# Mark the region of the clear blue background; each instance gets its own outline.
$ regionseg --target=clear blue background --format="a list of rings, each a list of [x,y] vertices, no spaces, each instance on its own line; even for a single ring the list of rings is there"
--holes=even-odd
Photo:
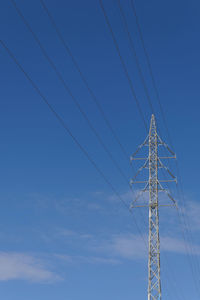
[[[147,295],[147,257],[137,258],[124,257],[107,249],[107,244],[117,235],[139,235],[129,213],[115,197],[103,180],[66,133],[3,48],[0,48],[1,83],[0,88],[0,204],[0,249],[2,253],[26,255],[38,260],[42,268],[51,272],[52,282],[27,278],[9,278],[0,282],[1,298],[7,300],[57,299],[61,300],[96,299],[145,299]],[[200,126],[199,109],[200,45],[199,41],[200,15],[200,4],[198,0],[185,1],[136,0],[136,6],[146,45],[148,50],[168,125],[180,166],[187,206],[191,211],[191,225],[193,211],[191,206],[199,207],[199,130]],[[98,1],[62,1],[46,0],[46,4],[52,13],[64,37],[117,134],[130,156],[146,136],[145,129],[132,96],[118,56],[115,49]],[[74,134],[87,150],[119,192],[127,197],[128,188],[89,128],[42,54],[38,46],[9,1],[0,0],[1,37],[36,83],[58,113],[64,118]],[[18,0],[17,4],[36,33],[50,56],[58,67],[70,88],[117,161],[129,179],[133,174],[128,162],[124,157],[97,110],[71,61],[57,37],[53,28],[39,1],[26,1]],[[166,256],[161,255],[163,299],[178,300],[176,293],[186,294],[184,299],[198,299],[185,251],[166,251]],[[149,124],[151,114],[129,46],[127,37],[123,29],[117,2],[108,0],[104,4],[132,79],[146,119]],[[130,8],[130,1],[123,1],[123,6],[144,74],[148,84],[163,140],[168,141],[140,42],[134,17]],[[172,237],[178,241],[182,241],[181,230],[175,212],[161,210],[161,235]],[[198,249],[200,224],[193,229],[193,241],[197,249],[196,260],[200,253]],[[143,231],[147,234],[147,226],[144,227],[142,218],[138,212],[134,212]],[[168,263],[173,272],[172,286],[169,279]],[[59,254],[68,256],[69,260],[58,258]],[[99,259],[109,259],[105,264]],[[146,224],[148,216],[145,212]],[[111,258],[118,261],[112,263]]]

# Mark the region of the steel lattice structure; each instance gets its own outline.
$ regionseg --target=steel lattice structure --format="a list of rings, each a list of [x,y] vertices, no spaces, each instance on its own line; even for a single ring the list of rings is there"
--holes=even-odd
[[[159,232],[158,197],[158,169],[157,136],[155,120],[154,116],[152,116],[149,134],[149,250],[148,273],[149,271],[148,278],[149,283],[148,288],[148,300],[155,299],[161,299],[161,293],[160,270],[160,245]]]
[[[161,300],[161,289],[160,266],[160,249],[159,226],[159,206],[172,206],[176,205],[175,201],[172,197],[167,190],[162,187],[161,182],[167,182],[176,181],[176,179],[166,166],[164,166],[161,159],[171,158],[175,158],[175,154],[173,152],[160,138],[157,133],[156,124],[154,115],[152,115],[151,120],[150,126],[149,133],[143,144],[140,145],[135,153],[131,156],[131,160],[145,160],[145,164],[140,168],[135,176],[131,181],[131,184],[140,183],[146,183],[145,187],[140,192],[136,198],[131,205],[131,208],[136,207],[140,207],[149,206],[149,239],[148,272],[148,300]],[[171,204],[161,205],[158,199],[158,195],[160,191],[164,191],[173,203]],[[149,191],[149,200],[147,205],[135,205],[139,198],[141,193]],[[149,169],[149,179],[146,181],[136,181],[137,175],[144,169]],[[172,179],[166,180],[158,180],[158,169],[163,168],[168,172]],[[148,158],[141,158],[136,156],[143,146],[147,146],[149,151]],[[158,157],[158,146],[164,146],[172,156],[168,156]]]

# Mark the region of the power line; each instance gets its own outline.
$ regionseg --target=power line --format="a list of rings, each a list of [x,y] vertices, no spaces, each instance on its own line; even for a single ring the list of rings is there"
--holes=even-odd
[[[29,31],[30,31],[41,50],[44,56],[47,60],[55,72],[57,76],[63,85],[66,91],[68,92],[76,106],[87,122],[90,128],[105,151],[106,152],[113,163],[122,177],[123,177],[131,192],[133,195],[133,191],[131,187],[130,188],[129,180],[119,165],[116,161],[111,153],[90,121],[86,114],[83,110],[81,106],[70,90],[61,74],[53,62],[48,55],[42,44],[37,36],[17,6],[14,0],[10,0],[14,6],[17,12],[27,27]]]
[[[111,124],[107,118],[104,111],[97,98],[94,92],[89,85],[89,84],[80,67],[73,55],[72,52],[69,47],[62,35],[52,15],[43,0],[39,0],[42,6],[47,14],[50,20],[50,21],[56,32],[58,37],[63,45],[66,52],[70,57],[82,80],[86,87],[92,99],[95,103],[103,118],[107,126],[110,130],[113,136],[119,145],[126,158],[129,162],[130,160],[130,159],[124,147],[117,136]],[[129,184],[129,187],[133,195],[133,191],[132,188],[131,189]],[[133,165],[131,164],[132,169],[133,169]]]
[[[144,88],[145,93],[152,113],[155,115],[155,112],[153,107],[152,102],[145,79],[140,65],[138,57],[136,51],[134,43],[129,30],[127,20],[126,22],[126,17],[123,10],[120,0],[117,0],[118,5],[120,12],[122,20],[122,21],[124,25],[125,30],[128,36],[128,39],[129,41],[132,54],[136,62],[136,66],[138,70],[138,72],[140,76],[141,81]]]
[[[161,101],[156,82],[153,72],[149,56],[144,40],[141,28],[137,14],[136,8],[134,2],[134,0],[131,0],[131,6],[133,13],[134,14],[138,30],[142,45],[146,58],[152,82],[154,90],[155,90],[156,97],[159,104],[159,106],[163,120],[167,133],[170,146],[174,149],[171,139],[167,123]]]
[[[145,80],[137,55],[135,48],[130,32],[128,28],[128,24],[127,23],[126,18],[121,5],[120,0],[117,0],[118,4],[122,18],[124,25],[126,31],[128,35],[129,41],[131,48],[132,53],[136,61],[136,65],[142,82],[145,92],[150,108],[152,113],[155,113],[154,110],[147,86]],[[173,281],[174,287],[176,287],[176,286],[173,280],[171,282],[171,276],[168,276],[168,280],[172,283]],[[177,295],[179,298],[178,289],[177,291]],[[112,27],[111,30],[113,33]],[[166,255],[165,258],[167,259]],[[182,298],[181,295],[180,298]],[[144,219],[143,220],[144,222]],[[171,272],[172,274],[172,271]]]
[[[138,109],[140,115],[144,124],[146,130],[148,133],[148,129],[145,118],[144,117],[143,112],[140,105],[139,101],[136,95],[134,87],[125,63],[123,58],[121,54],[119,46],[114,34],[111,24],[109,20],[103,4],[102,0],[99,0],[100,6],[103,12],[104,17],[110,32],[115,46],[117,52],[119,57],[125,74],[129,84],[133,98],[135,102]]]
[[[128,27],[128,25],[125,14],[122,7],[120,0],[117,0],[118,5],[120,12],[122,20],[122,22],[124,25],[125,30],[128,36],[128,38],[131,50],[132,55],[135,60],[137,69],[144,89],[146,97],[148,101],[149,106],[152,114],[156,115],[153,106],[152,101],[147,85],[139,60],[137,54],[136,50],[135,45]],[[160,136],[160,130],[158,127],[158,132]]]
[[[92,99],[96,105],[102,117],[108,128],[112,134],[112,135],[120,147],[125,157],[129,160],[129,156],[126,151],[124,146],[122,144],[111,124],[107,117],[94,92],[90,86],[86,78],[77,61],[71,51],[56,23],[55,20],[47,7],[47,6],[43,0],[39,0],[50,21],[56,33],[66,52],[69,56],[71,59],[81,78],[90,95]]]
[[[195,267],[194,266],[196,265],[193,260],[192,258],[194,257],[192,246],[192,242],[191,244],[190,240],[188,244],[187,239],[188,227],[187,223],[184,217],[184,214],[181,207],[177,207],[177,211],[179,223],[180,223],[182,236],[187,258],[192,275],[194,283],[194,286],[198,294],[200,295],[199,292],[198,284],[196,279],[194,271],[195,271]],[[179,199],[180,197],[180,191],[177,187],[177,190],[179,194]],[[170,191],[170,189],[167,183],[166,182],[168,190]],[[162,174],[165,175],[165,173]],[[171,191],[170,193],[172,194]]]
[[[124,70],[130,85],[131,82],[132,84],[132,81],[131,81],[125,64],[120,51],[119,46],[115,37],[112,27],[110,23],[104,7],[102,1],[103,0],[99,0],[101,7],[103,11],[106,22],[109,28],[111,34],[117,51],[119,56]],[[164,117],[164,121],[167,128],[167,131],[169,132],[166,121],[162,107],[161,103],[160,98],[159,99],[159,104],[161,111],[161,112]],[[172,144],[171,141],[169,134],[168,132],[168,137],[170,144]],[[147,94],[147,87],[146,90],[146,94],[148,97],[148,101],[150,98],[149,94]],[[157,93],[158,97],[159,97],[158,90],[157,89]],[[141,116],[141,112],[139,108],[139,110]],[[155,84],[155,79],[154,81],[154,86]],[[151,101],[150,104],[149,102],[150,106],[151,106]],[[133,48],[132,46],[132,50],[133,52]],[[152,74],[153,76],[153,72],[151,72]],[[150,60],[149,63],[150,65]],[[123,18],[123,15],[122,16]],[[130,35],[129,36],[130,38]],[[133,47],[133,44],[132,45]]]
[[[186,207],[185,198],[183,192],[182,186],[180,184],[180,188],[177,187],[178,194],[180,199],[182,199],[183,207],[180,207],[178,212],[179,222],[180,220],[181,231],[183,235],[183,237],[185,248],[187,253],[188,259],[192,273],[192,275],[194,279],[196,288],[200,297],[200,292],[198,280],[196,280],[195,273],[194,274],[195,270],[198,274],[197,273],[197,278],[199,278],[200,274],[200,268],[199,261],[197,258],[195,264],[195,259],[193,245],[193,241],[190,224],[188,221],[189,220],[185,217],[187,216],[185,213],[187,209]]]
[[[119,165],[116,161],[111,153],[94,127],[90,121],[86,114],[77,100],[74,96],[69,88],[66,83],[64,79],[53,62],[48,55],[46,51],[35,33],[17,6],[14,0],[10,0],[13,4],[20,17],[21,17],[24,23],[27,27],[33,36],[35,40],[39,46],[43,54],[55,72],[57,76],[63,85],[66,91],[68,92],[72,99],[75,104],[87,122],[91,130],[95,135],[100,144],[103,148],[115,166],[118,171],[125,181],[133,195],[133,191],[131,187],[130,188],[129,180]]]
[[[159,106],[161,113],[164,125],[165,125],[166,130],[169,142],[171,147],[174,149],[174,148],[171,137],[169,131],[164,111],[161,101],[155,78],[153,72],[152,66],[151,64],[149,55],[146,47],[145,44],[139,20],[134,2],[134,0],[131,0],[131,6],[133,13],[135,17],[137,27],[144,52],[149,70],[153,86]],[[183,216],[183,221],[187,229],[188,234],[191,238],[192,239],[191,231],[189,223],[184,218],[184,214],[182,214]],[[196,279],[193,272],[193,265],[189,257],[189,251],[187,250],[187,246],[186,246],[186,250],[190,264],[193,277],[196,283]],[[182,199],[183,205],[185,206],[184,194],[183,193],[182,182],[180,185],[182,193],[179,192],[180,199],[181,197]],[[179,179],[181,180],[178,162],[176,159],[176,165]],[[199,266],[199,262],[197,258],[197,264],[193,263],[195,267],[200,270]],[[184,242],[186,237],[184,233]],[[190,245],[190,241],[189,243],[188,247]],[[193,253],[193,250],[190,252]],[[196,288],[198,285],[197,283]],[[180,218],[180,213],[179,216]],[[184,226],[183,229],[184,231]],[[186,241],[185,244],[186,245]]]
[[[52,60],[47,53],[47,52],[44,48],[41,42],[34,31],[32,29],[30,25],[27,21],[14,0],[10,0],[23,22],[31,33],[32,35],[39,47],[44,56],[56,74],[60,82],[61,82],[65,89],[72,99],[79,111],[82,115],[86,121],[89,127],[96,137],[102,147],[107,154],[118,171],[124,179],[129,186],[129,181],[127,177],[107,147],[100,136],[96,129],[95,129],[87,115],[78,101],[75,97],[70,89],[66,83],[63,77]]]
[[[174,150],[175,148],[172,142],[167,123],[164,111],[160,97],[153,71],[149,56],[144,40],[143,35],[140,24],[136,9],[136,7],[134,3],[134,0],[131,0],[131,8],[133,12],[138,30],[141,42],[145,56],[147,61],[147,65],[149,70],[150,75],[153,86],[156,96],[157,101],[159,105],[160,110],[162,119],[167,133],[167,135],[169,142],[170,147]],[[131,35],[130,36],[131,38]]]
[[[14,0],[10,0],[13,4],[17,12],[33,36],[38,45],[39,45],[40,49],[52,68],[63,85],[65,89],[69,94],[80,112],[88,123],[89,127],[96,137],[100,144],[103,148],[115,166],[118,171],[125,181],[129,188],[133,195],[133,191],[131,187],[130,188],[129,180],[119,165],[116,161],[111,153],[94,127],[90,121],[86,114],[83,110],[81,106],[70,90],[61,74],[53,62],[48,55],[42,44],[33,30],[17,6]]]
[[[49,107],[52,112],[53,112],[52,109],[51,105],[50,107]],[[30,80],[28,77],[27,79],[30,81]],[[47,102],[46,104],[49,106],[49,105]],[[117,192],[118,196],[119,196],[122,197],[118,194]],[[61,118],[62,122],[65,122],[62,120]],[[126,207],[128,208],[127,204]],[[56,111],[55,113],[57,114]],[[92,164],[95,166],[93,163]],[[124,202],[123,199],[122,201]],[[92,162],[91,160],[90,162]],[[13,0],[11,0],[11,1],[12,1]],[[42,2],[42,1],[41,0],[41,2]],[[2,43],[2,42],[1,41],[1,43]],[[26,75],[26,77],[27,77],[27,76]],[[87,82],[87,81],[86,80],[86,82]],[[33,85],[33,87],[34,87],[34,86]],[[41,95],[40,94],[40,96],[41,96]],[[58,114],[58,116],[59,116],[59,115]],[[57,118],[58,120],[58,117]],[[69,133],[69,132],[68,131],[68,133]],[[80,147],[79,146],[79,148],[80,148]],[[94,161],[93,160],[93,162],[94,162]],[[98,170],[98,172],[99,172],[99,171]],[[104,179],[105,181],[105,178]],[[108,181],[107,182],[108,184]],[[111,186],[112,186],[112,185],[111,184]],[[113,191],[114,193],[114,190]],[[118,198],[119,198],[120,197],[118,197]]]
[[[18,61],[15,56],[7,46],[1,39],[0,43],[5,50],[13,61],[18,67],[25,76],[26,78],[30,83],[34,89],[48,107],[60,124],[69,135],[78,147],[88,160],[93,166],[98,173],[100,175],[116,196],[123,204],[128,210],[131,214],[136,227],[141,237],[145,244],[146,246],[146,242],[136,221],[126,202],[117,191],[112,184],[108,179],[102,170],[98,167],[97,163],[93,160],[85,148],[78,140],[73,134],[71,130],[63,119],[56,111],[43,94],[39,88],[22,66]]]
[[[132,39],[126,22],[125,16],[121,7],[120,2],[119,0],[118,2],[119,6],[122,17],[125,25],[125,30],[126,28],[129,38],[129,39],[131,46],[132,52],[136,60],[138,70],[140,74],[140,77],[142,81],[145,91],[149,104],[150,107],[152,112],[154,111],[153,107],[146,83],[140,66]],[[132,88],[132,83],[127,70],[123,59],[117,42],[112,28],[105,10],[101,0],[100,1],[101,7],[103,11],[106,22],[110,30],[115,46],[121,61],[123,67],[125,72],[126,76],[128,75],[128,80],[130,84],[131,81],[131,86]]]

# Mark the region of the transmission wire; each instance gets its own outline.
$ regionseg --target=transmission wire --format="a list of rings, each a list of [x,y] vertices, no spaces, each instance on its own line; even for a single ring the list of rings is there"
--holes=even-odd
[[[91,96],[93,92],[92,91],[89,87],[87,83],[87,81],[82,80],[85,82],[86,86],[88,86],[88,90],[91,91],[90,93],[91,93]],[[106,122],[108,126],[108,124],[110,124],[107,119],[104,118],[104,120],[107,120]],[[121,145],[121,143],[118,144],[121,145],[122,147],[121,147],[121,150],[123,146]],[[80,73],[80,76],[82,73],[81,71],[79,72]],[[82,77],[82,79],[84,79],[83,75],[81,76]],[[102,116],[103,116],[103,113],[105,113],[102,111]],[[112,131],[112,133],[114,133],[114,131],[111,130]],[[41,0],[41,4],[43,1]],[[15,2],[11,0],[12,2]],[[109,128],[112,129],[112,127]],[[113,136],[116,136],[113,134]],[[123,148],[124,150],[126,150]],[[102,108],[99,106],[99,107]],[[34,33],[33,33],[34,34]],[[80,70],[80,69],[79,69]],[[69,92],[69,91],[68,92]],[[94,94],[93,95],[94,95]],[[94,97],[95,97],[95,96]],[[98,102],[97,102],[98,103]],[[104,115],[105,116],[105,115]],[[91,123],[90,123],[91,124]],[[111,125],[110,125],[111,126]],[[117,139],[116,139],[117,140]],[[105,149],[105,148],[104,149]],[[107,151],[106,152],[107,152]]]
[[[117,0],[118,6],[120,11],[122,22],[124,26],[126,32],[128,36],[128,39],[129,41],[132,54],[136,62],[136,64],[141,81],[143,85],[144,89],[148,102],[149,105],[152,113],[155,115],[155,112],[153,107],[152,102],[148,89],[143,73],[141,68],[139,60],[137,55],[135,46],[129,30],[127,20],[126,22],[126,17],[123,10],[120,0]]]
[[[136,9],[134,2],[134,0],[131,0],[131,6],[133,13],[135,17],[136,22],[140,38],[142,45],[146,58],[150,74],[153,85],[155,91],[156,97],[158,101],[162,117],[166,130],[168,137],[169,143],[173,150],[174,148],[171,137],[169,131],[165,115],[162,105],[155,78],[153,72],[152,66],[151,64],[149,55],[146,47],[145,44],[141,28],[138,17]],[[183,202],[185,207],[186,207],[184,201],[185,203],[184,197],[182,183],[180,185],[182,190],[181,194],[179,193],[181,199],[182,197],[182,202]],[[178,162],[176,159],[176,165],[180,180],[181,180]],[[185,221],[184,222],[188,229],[191,233],[189,222]],[[200,267],[198,259],[197,258],[198,265],[197,265],[200,270]],[[192,236],[189,232],[188,237],[189,235],[192,239]],[[184,219],[184,214],[183,217]]]
[[[106,12],[103,4],[102,0],[99,0],[100,6],[103,12],[104,17],[107,25],[111,34],[115,47],[119,57],[125,74],[129,84],[133,98],[135,102],[138,109],[140,115],[144,124],[144,126],[147,132],[148,132],[148,130],[145,118],[144,119],[143,111],[142,111],[138,97],[136,95],[134,87],[127,68],[123,58],[121,54],[119,46],[114,34],[112,27]]]
[[[129,181],[125,174],[122,170],[119,165],[116,161],[111,153],[108,149],[96,130],[83,110],[81,106],[72,93],[62,76],[53,62],[48,55],[40,41],[35,33],[17,6],[15,1],[14,0],[10,0],[13,4],[20,17],[21,17],[24,23],[27,27],[33,36],[35,40],[39,46],[43,54],[55,72],[61,82],[64,86],[65,90],[69,93],[72,98],[72,99],[87,122],[90,128],[93,132],[101,145],[121,175],[124,179],[130,190],[132,195],[134,196],[134,193],[132,188],[129,183]]]
[[[98,133],[96,129],[95,129],[87,115],[78,101],[75,97],[70,89],[66,83],[63,77],[56,66],[51,58],[50,58],[36,34],[32,29],[30,25],[27,21],[14,0],[10,0],[23,22],[31,33],[33,37],[38,45],[41,51],[56,74],[59,80],[62,84],[67,92],[70,96],[81,114],[86,121],[89,127],[94,134],[101,145],[115,166],[128,185],[129,185],[129,181],[127,177],[107,147]]]
[[[172,146],[172,142],[169,131],[165,116],[160,97],[156,83],[151,64],[149,55],[144,41],[142,32],[141,28],[137,14],[136,9],[134,2],[134,0],[131,0],[131,6],[133,13],[134,14],[138,30],[142,45],[146,58],[148,66],[150,73],[151,78],[155,92],[157,100],[159,104],[159,106],[163,120],[164,124],[166,128],[168,138],[170,146]],[[172,148],[173,150],[173,147]]]
[[[151,100],[146,83],[138,60],[134,45],[129,31],[128,28],[124,13],[123,12],[120,2],[120,0],[118,0],[118,3],[124,24],[128,34],[130,43],[131,44],[132,52],[136,60],[137,66],[145,91],[151,111],[155,114]],[[110,30],[112,36],[119,55],[123,65],[124,67],[125,63],[123,63],[123,59],[122,56],[119,51],[119,47],[116,41],[113,30],[109,21],[103,5],[102,4],[102,9],[104,13],[104,15],[106,19],[107,24]],[[101,0],[100,3],[102,3]]]
[[[60,31],[50,11],[47,6],[43,0],[39,0],[50,21],[56,33],[66,52],[69,56],[71,59],[81,78],[90,95],[92,99],[96,105],[101,115],[107,126],[112,134],[112,135],[120,147],[125,157],[129,160],[129,156],[126,151],[115,131],[112,126],[105,113],[102,106],[101,105],[94,92],[90,86],[84,74],[79,65],[72,52]]]
[[[99,168],[97,164],[91,157],[85,148],[78,140],[73,134],[71,130],[63,119],[56,111],[43,94],[39,88],[22,66],[18,61],[14,55],[4,42],[0,39],[0,43],[5,50],[13,61],[18,67],[25,76],[39,96],[40,96],[44,103],[45,103],[56,118],[60,124],[64,129],[70,136],[78,147],[88,160],[91,163],[98,173],[104,180],[109,187],[116,196],[123,204],[128,210],[131,214],[133,220],[142,240],[147,248],[148,250],[147,244],[135,219],[132,212],[126,202],[117,191],[112,184],[107,178],[103,171]]]
[[[128,36],[129,41],[130,45],[131,51],[136,62],[136,64],[144,89],[149,105],[152,113],[155,115],[154,109],[153,107],[151,98],[148,90],[144,76],[140,65],[138,57],[136,51],[134,43],[129,30],[127,20],[126,22],[126,17],[124,13],[123,9],[121,5],[120,0],[117,0],[117,1],[121,15],[125,30]],[[177,287],[175,283],[175,280],[173,280],[172,279],[171,284],[173,283],[177,290]],[[165,256],[166,261],[167,259],[168,269],[169,267],[169,259],[168,261],[166,254]],[[170,272],[173,276],[175,278],[171,268],[170,267]],[[171,281],[171,276],[168,276],[168,280],[170,279]],[[178,291],[176,291],[177,293],[178,298],[179,296]],[[183,299],[183,297],[181,294],[180,298]],[[169,185],[168,187],[168,188],[170,192]],[[160,131],[159,134],[160,136]],[[159,129],[158,130],[159,132]]]

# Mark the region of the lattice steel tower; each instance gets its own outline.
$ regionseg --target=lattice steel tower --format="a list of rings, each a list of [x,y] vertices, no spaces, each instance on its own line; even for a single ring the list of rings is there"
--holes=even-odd
[[[131,184],[140,183],[146,183],[145,187],[140,192],[135,199],[131,205],[131,208],[136,207],[140,207],[149,206],[149,228],[148,271],[148,300],[161,300],[161,290],[160,267],[160,249],[159,226],[159,206],[172,206],[176,205],[175,201],[166,189],[162,187],[161,182],[167,182],[176,181],[176,179],[166,166],[164,166],[161,159],[175,158],[175,155],[171,149],[160,138],[157,133],[156,124],[154,115],[152,115],[151,120],[149,133],[143,144],[140,145],[135,153],[131,156],[131,160],[140,160],[144,159],[145,163],[138,171],[134,178],[131,180]],[[172,204],[160,204],[158,199],[158,195],[160,191],[164,191],[167,195],[172,201]],[[139,205],[135,205],[139,198],[142,193],[147,191],[149,192],[149,199],[148,204]],[[146,181],[137,181],[135,180],[143,169],[148,169],[149,173],[149,179]],[[167,171],[171,178],[159,180],[158,177],[158,169],[163,168]],[[158,146],[164,146],[170,154],[172,156],[166,156],[158,157]],[[142,158],[136,156],[139,151],[144,147],[142,146],[147,146],[149,151],[147,158]]]

